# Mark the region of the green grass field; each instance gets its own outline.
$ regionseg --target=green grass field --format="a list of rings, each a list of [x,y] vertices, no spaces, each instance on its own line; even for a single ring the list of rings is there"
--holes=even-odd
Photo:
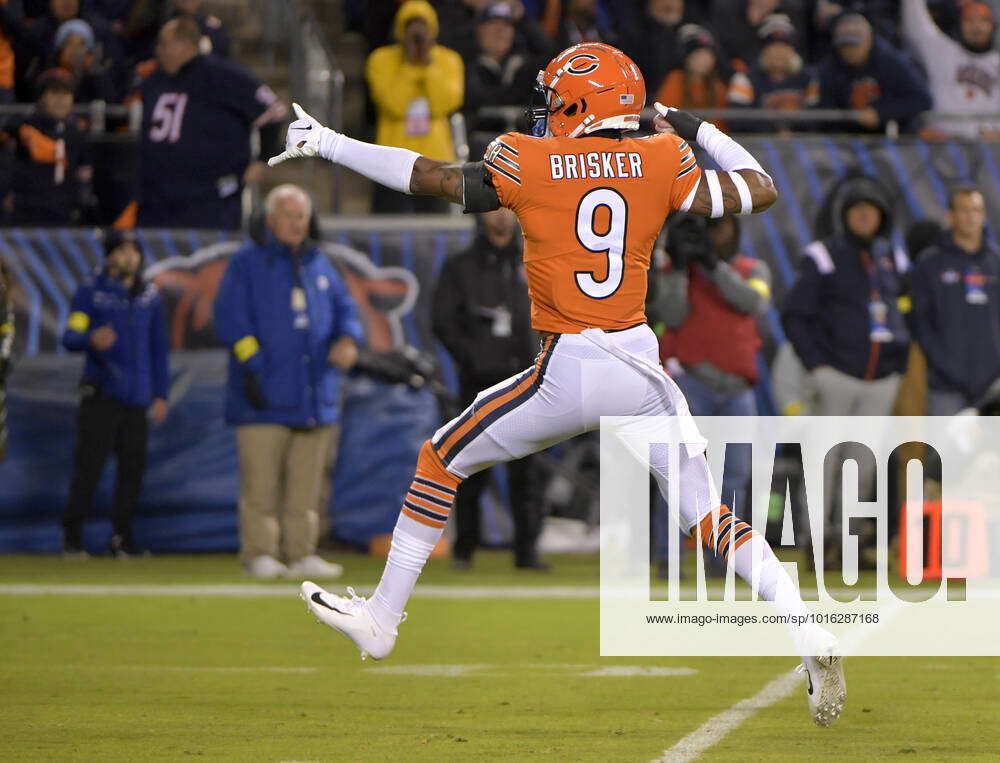
[[[596,598],[413,598],[395,653],[384,662],[361,662],[353,646],[312,620],[290,583],[250,584],[229,556],[171,557],[116,561],[0,556],[0,761],[32,760],[463,761],[474,760],[649,761],[796,665],[794,658],[601,659],[598,646],[598,606]],[[700,755],[702,760],[797,760],[810,759],[997,760],[1000,747],[1000,659],[923,659],[859,658],[847,662],[849,697],[846,713],[832,729],[819,729],[809,718],[802,689],[758,711]],[[452,572],[444,561],[431,561],[421,583],[439,586],[597,586],[596,558],[556,557],[552,574],[514,572],[507,554],[483,553],[473,573]],[[12,593],[21,585],[158,586],[130,593]],[[367,587],[376,583],[382,561],[347,555],[347,582]],[[189,588],[181,595],[162,595],[162,586],[230,586],[211,595]]]

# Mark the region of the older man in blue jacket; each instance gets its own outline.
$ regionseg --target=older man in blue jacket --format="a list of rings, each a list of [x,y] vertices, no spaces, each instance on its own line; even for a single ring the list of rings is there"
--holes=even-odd
[[[147,453],[147,409],[156,425],[166,419],[169,382],[167,333],[163,309],[157,289],[141,279],[141,256],[132,232],[112,231],[105,235],[106,265],[96,279],[76,290],[62,342],[67,349],[86,353],[82,379],[74,473],[64,520],[64,552],[69,556],[83,556],[82,528],[109,456],[114,452],[117,460],[117,480],[112,517],[111,553],[120,558],[135,552],[131,531],[132,518],[141,492]]]
[[[231,350],[226,409],[226,420],[236,427],[240,466],[240,558],[251,576],[267,579],[285,575],[293,577],[337,577],[343,570],[316,555],[319,532],[319,501],[334,425],[338,420],[339,376],[356,362],[358,345],[363,336],[357,310],[341,277],[329,259],[307,237],[312,209],[308,195],[295,185],[281,185],[267,195],[267,233],[264,243],[251,243],[235,254],[228,267],[215,302],[215,325],[218,336]]]

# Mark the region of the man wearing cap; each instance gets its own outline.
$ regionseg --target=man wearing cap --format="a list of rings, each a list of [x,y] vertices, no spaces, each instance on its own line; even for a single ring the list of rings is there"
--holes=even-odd
[[[40,94],[34,112],[22,120],[9,122],[0,133],[0,140],[10,140],[15,146],[15,161],[11,190],[3,199],[4,217],[13,224],[55,226],[85,223],[85,210],[91,203],[90,181],[92,177],[92,168],[85,136],[77,127],[71,113],[74,103],[72,77],[60,69],[52,69],[39,77]]]
[[[54,59],[57,48],[56,37],[59,30],[67,22],[75,20],[84,22],[91,31],[94,58],[115,63],[124,59],[120,40],[100,15],[81,9],[81,0],[47,0],[48,12],[29,24],[25,24],[15,43],[15,53],[17,62],[16,73],[18,93],[22,100],[30,99],[30,84]],[[121,71],[117,71],[111,75],[117,86],[120,82]]]
[[[804,65],[802,58],[797,49],[797,38],[791,21],[783,14],[772,14],[759,26],[760,42],[760,54],[747,72],[737,71],[730,81],[729,100],[731,105],[739,107],[754,107],[790,111],[795,111],[815,106],[819,99],[819,84],[813,69]],[[776,126],[772,121],[764,125],[751,123],[748,127],[773,131]]]
[[[726,108],[729,86],[719,59],[719,52],[714,36],[705,28],[695,24],[687,24],[678,32],[682,55],[682,67],[670,72],[657,91],[656,101],[683,109]],[[717,119],[712,121],[719,129],[726,130],[723,120]]]
[[[887,122],[897,122],[903,130],[909,129],[918,115],[931,108],[931,97],[916,70],[886,42],[876,37],[869,22],[860,13],[844,13],[833,24],[833,50],[819,65],[820,95],[819,108],[860,110],[855,125],[839,123],[835,128],[840,130],[871,131],[884,130]]]
[[[132,520],[141,491],[146,462],[148,426],[147,415],[156,426],[166,420],[169,382],[168,345],[164,313],[157,288],[143,280],[141,273],[142,257],[132,232],[110,231],[103,236],[106,258],[104,267],[93,282],[80,287],[73,296],[70,315],[61,341],[68,350],[85,354],[73,476],[64,521],[64,553],[73,556],[84,556],[83,522],[91,510],[98,484],[109,456],[115,453],[117,478],[112,515],[113,533],[108,544],[112,554],[120,558],[136,553],[132,535]]]
[[[799,0],[713,0],[711,26],[718,36],[720,46],[730,60],[737,59],[750,66],[758,59],[766,43],[767,34],[765,28],[775,15],[780,15],[793,29],[788,36],[801,38],[807,26],[807,4]]]
[[[54,41],[54,56],[51,63],[70,74],[75,84],[74,96],[77,102],[88,103],[95,100],[110,102],[118,100],[110,70],[111,62],[103,61],[96,43],[93,30],[89,24],[81,19],[72,19],[59,26]]]
[[[960,40],[956,40],[942,31],[930,16],[925,0],[902,0],[902,30],[904,37],[921,61],[927,73],[935,111],[953,114],[1000,114],[1000,52],[993,47],[995,23],[992,9],[983,2],[969,2],[962,5],[960,16]],[[1000,138],[1000,119],[960,121],[937,120],[929,127],[947,136],[973,138],[983,135]]]
[[[400,6],[394,20],[395,44],[379,47],[370,54],[366,63],[366,79],[376,111],[376,144],[409,149],[435,160],[447,161],[455,159],[455,150],[451,135],[449,117],[462,106],[464,95],[464,63],[457,52],[436,43],[439,29],[437,13],[427,0],[408,0]],[[448,205],[433,197],[406,195],[376,184],[373,202],[373,211],[389,213],[421,211],[444,212]]]
[[[477,18],[475,33],[477,48],[475,57],[466,68],[465,100],[466,122],[469,130],[492,130],[489,138],[479,147],[473,147],[471,154],[479,156],[488,141],[507,128],[504,122],[487,121],[478,117],[476,111],[485,106],[523,105],[526,93],[530,92],[539,68],[521,50],[515,50],[516,28],[514,12],[510,4],[502,1],[488,4]]]

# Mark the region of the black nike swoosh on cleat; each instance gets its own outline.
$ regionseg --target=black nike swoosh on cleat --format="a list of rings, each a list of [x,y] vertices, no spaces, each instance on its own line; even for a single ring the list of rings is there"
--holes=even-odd
[[[806,672],[808,684],[808,694],[811,696],[814,690],[811,675],[807,668]],[[318,595],[318,593],[314,595],[314,597]]]
[[[331,610],[343,615],[347,615],[348,613],[342,611],[324,601],[320,592],[317,591],[312,594],[311,599],[314,602]]]

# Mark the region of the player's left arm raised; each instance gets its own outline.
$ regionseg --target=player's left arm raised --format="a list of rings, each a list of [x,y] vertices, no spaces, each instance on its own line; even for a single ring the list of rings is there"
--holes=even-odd
[[[356,140],[323,126],[308,114],[297,104],[292,104],[297,119],[289,125],[284,152],[271,158],[267,163],[272,167],[288,159],[319,156],[353,170],[377,183],[404,193],[435,196],[468,207],[466,196],[467,177],[478,179],[478,185],[482,185],[485,172],[475,172],[483,163],[467,164],[432,160],[406,149],[371,144]],[[489,196],[485,205],[495,209],[499,204],[494,190],[476,186],[477,203],[472,211],[486,211],[479,196]]]
[[[778,193],[771,178],[751,154],[734,140],[713,125],[685,112],[656,103],[655,108],[659,115],[653,122],[658,132],[665,132],[669,128],[684,140],[697,143],[719,164],[720,171],[711,170],[704,172],[690,199],[686,201],[684,211],[704,217],[720,217],[724,215],[759,213],[767,210],[777,199]]]

